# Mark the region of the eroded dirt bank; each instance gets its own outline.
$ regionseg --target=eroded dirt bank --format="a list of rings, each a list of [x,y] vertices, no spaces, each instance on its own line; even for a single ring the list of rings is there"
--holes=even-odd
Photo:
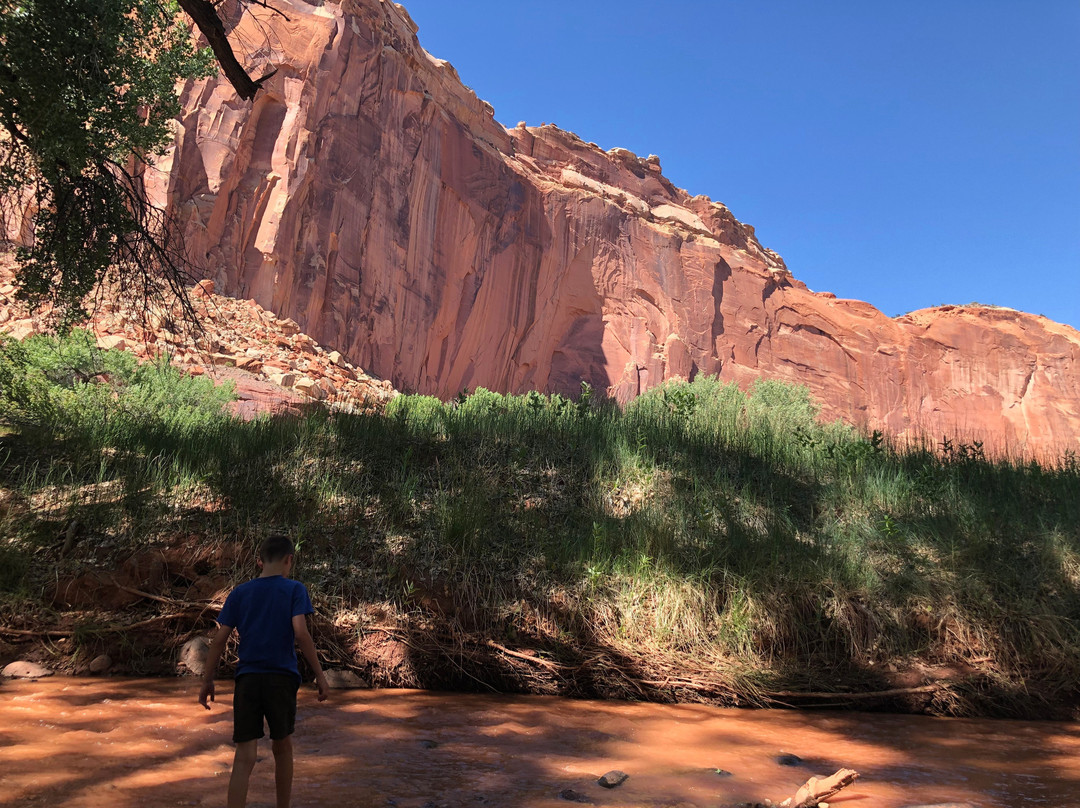
[[[599,806],[716,806],[788,796],[808,777],[849,765],[863,775],[833,803],[893,808],[920,803],[968,802],[981,808],[1073,805],[1080,780],[1080,731],[1075,724],[931,718],[877,714],[731,710],[700,705],[667,705],[380,690],[338,692],[324,705],[303,689],[296,739],[298,760],[295,792],[297,806],[426,806],[503,805],[542,808],[570,805],[558,795],[569,787]],[[36,681],[5,681],[0,688],[0,805],[63,808],[133,808],[151,805],[220,805],[230,767],[231,683],[222,680],[218,700],[209,714],[196,704],[195,680],[54,678]],[[250,801],[257,806],[272,804],[272,768],[268,750],[256,770]],[[621,769],[631,776],[621,787],[607,792],[594,781],[609,769]],[[798,765],[780,765],[780,755],[797,755]]]
[[[653,653],[611,643],[593,632],[583,615],[589,604],[570,604],[561,594],[544,606],[521,602],[502,622],[476,607],[462,608],[446,582],[403,566],[381,584],[391,589],[406,587],[408,594],[393,600],[343,600],[306,575],[317,601],[311,624],[323,665],[341,681],[377,687],[476,693],[494,693],[746,707],[842,708],[958,717],[982,716],[1065,720],[1077,718],[1073,694],[1052,689],[1033,675],[1022,694],[996,673],[991,659],[976,660],[976,664],[922,657],[898,658],[885,665],[837,667],[834,660],[822,660],[820,670],[789,671],[784,679],[765,679],[760,671],[728,663]],[[0,666],[24,659],[61,675],[153,676],[202,675],[202,658],[216,625],[215,619],[230,588],[252,574],[240,543],[206,542],[195,551],[180,544],[143,549],[110,564],[85,555],[77,565],[58,567],[41,600],[10,600],[0,606]],[[236,647],[228,647],[219,675],[230,676]],[[355,571],[370,563],[354,557]]]

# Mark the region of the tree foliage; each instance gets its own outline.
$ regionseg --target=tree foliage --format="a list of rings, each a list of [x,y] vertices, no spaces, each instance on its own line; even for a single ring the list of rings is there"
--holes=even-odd
[[[22,245],[17,251],[21,297],[32,304],[52,302],[66,324],[85,316],[84,299],[112,269],[122,286],[149,295],[156,277],[162,277],[178,292],[185,279],[186,258],[162,211],[148,204],[141,175],[171,140],[170,121],[179,111],[176,81],[209,74],[214,56],[193,46],[190,28],[174,0],[0,0],[0,188],[8,233],[23,224]]]

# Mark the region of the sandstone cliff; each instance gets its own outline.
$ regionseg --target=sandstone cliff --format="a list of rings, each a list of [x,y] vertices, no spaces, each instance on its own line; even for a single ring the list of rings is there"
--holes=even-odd
[[[708,373],[745,383],[762,375],[806,384],[831,415],[894,433],[981,438],[989,448],[1055,453],[1080,447],[1080,332],[1045,319],[1005,309],[947,307],[892,319],[865,303],[812,293],[721,204],[676,188],[663,176],[659,161],[620,149],[604,150],[554,126],[503,128],[487,105],[462,84],[451,65],[426,53],[404,8],[386,0],[347,0],[341,6],[277,0],[289,19],[257,9],[235,21],[233,41],[247,44],[246,65],[252,75],[278,70],[253,103],[242,102],[223,79],[186,85],[174,149],[148,175],[149,184],[183,217],[189,245],[223,292],[253,299],[397,387],[447,397],[480,385],[503,391],[574,391],[583,379],[623,400],[668,378]]]

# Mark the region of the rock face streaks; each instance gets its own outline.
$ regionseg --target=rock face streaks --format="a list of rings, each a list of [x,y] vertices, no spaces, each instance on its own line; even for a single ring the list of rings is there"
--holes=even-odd
[[[1080,332],[1042,318],[1005,309],[944,307],[891,320],[868,304],[811,292],[722,205],[676,188],[663,176],[658,158],[642,159],[623,149],[603,150],[553,126],[503,128],[489,107],[461,83],[453,67],[422,50],[405,9],[386,0],[347,0],[340,6],[279,0],[288,20],[255,7],[234,23],[234,41],[249,44],[246,66],[252,75],[279,69],[253,103],[242,102],[221,78],[187,84],[174,147],[147,176],[154,193],[182,215],[188,243],[223,292],[253,299],[398,388],[448,397],[479,385],[503,391],[574,391],[582,379],[625,400],[666,379],[708,373],[745,384],[760,375],[806,384],[831,416],[896,433],[980,438],[990,449],[1050,453],[1080,448]]]

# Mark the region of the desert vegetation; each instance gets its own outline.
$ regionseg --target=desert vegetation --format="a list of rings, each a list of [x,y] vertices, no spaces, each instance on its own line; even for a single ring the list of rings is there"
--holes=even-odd
[[[425,396],[398,396],[379,412],[346,415],[319,409],[243,422],[227,414],[229,389],[183,375],[166,363],[138,365],[127,353],[96,350],[92,337],[77,330],[64,339],[39,336],[1,345],[0,370],[4,432],[0,443],[0,625],[73,626],[69,657],[144,614],[64,614],[48,596],[53,581],[90,563],[84,547],[115,565],[143,547],[181,543],[191,548],[237,541],[249,547],[269,530],[286,529],[300,540],[300,576],[315,594],[324,647],[332,664],[355,668],[379,683],[750,704],[854,704],[954,714],[1060,715],[1076,702],[1080,659],[1080,463],[1070,455],[1055,465],[986,459],[978,446],[941,439],[904,447],[837,423],[822,423],[806,389],[762,380],[747,392],[713,378],[665,384],[620,409],[584,386],[576,400],[558,395],[505,396],[478,388],[447,403]],[[408,660],[379,668],[363,650],[374,635],[401,647]],[[171,625],[160,654],[208,624],[205,609]],[[239,580],[252,571],[240,563],[229,572]],[[146,605],[167,611],[167,597]]]

